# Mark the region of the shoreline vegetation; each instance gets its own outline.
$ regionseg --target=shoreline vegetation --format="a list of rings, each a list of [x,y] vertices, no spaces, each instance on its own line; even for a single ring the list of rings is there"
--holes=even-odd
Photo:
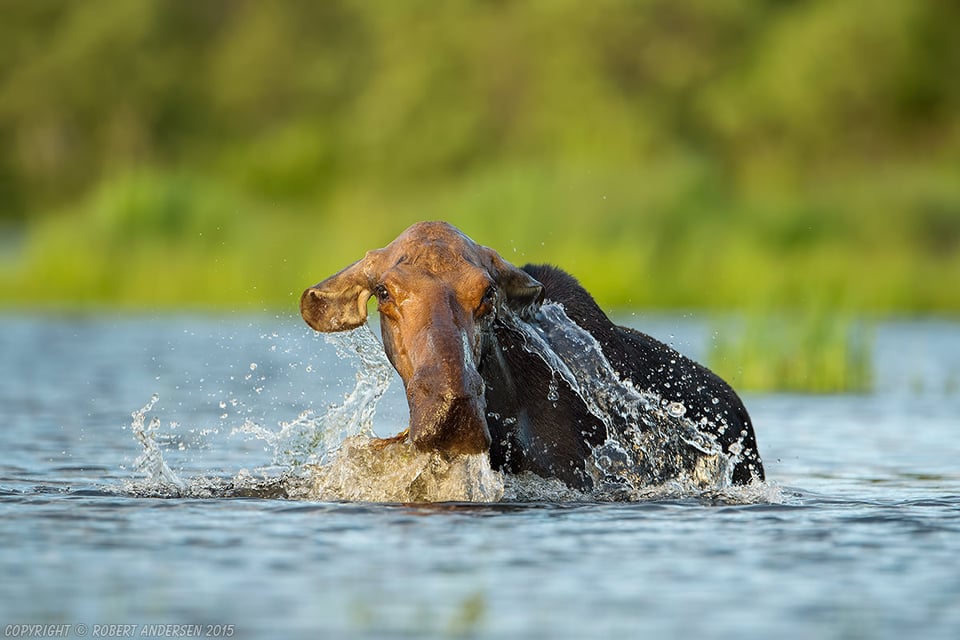
[[[870,320],[825,310],[808,310],[800,313],[786,314],[778,312],[767,314],[756,313],[714,323],[713,339],[705,363],[736,389],[759,392],[844,393],[865,393],[871,391],[873,380],[873,326]]]
[[[103,183],[89,197],[58,212],[0,226],[0,307],[84,306],[261,310],[287,307],[306,286],[390,241],[409,224],[420,219],[446,219],[514,264],[547,262],[571,271],[606,308],[745,310],[831,308],[847,314],[960,314],[960,287],[953,286],[960,271],[960,182],[940,185],[942,195],[926,216],[913,205],[933,190],[910,186],[909,176],[846,184],[844,193],[788,202],[737,202],[702,195],[710,174],[658,177],[679,182],[662,195],[635,181],[642,171],[557,171],[517,168],[464,178],[445,187],[405,193],[350,192],[314,213],[302,205],[273,203],[230,190],[221,183],[186,173],[135,172]],[[881,220],[874,207],[882,200],[886,214]]]

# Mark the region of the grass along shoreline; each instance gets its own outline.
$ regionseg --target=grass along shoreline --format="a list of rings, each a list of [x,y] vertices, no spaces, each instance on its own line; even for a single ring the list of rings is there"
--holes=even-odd
[[[733,198],[702,167],[682,165],[667,167],[644,184],[636,184],[637,173],[623,168],[587,174],[573,168],[550,170],[520,165],[471,176],[445,185],[402,192],[349,187],[320,203],[278,203],[263,200],[199,175],[155,172],[127,174],[104,183],[90,197],[67,209],[31,219],[24,227],[7,229],[0,245],[0,306],[47,306],[56,288],[55,304],[164,308],[180,306],[229,309],[284,308],[306,286],[362,257],[366,250],[385,245],[410,224],[421,219],[446,219],[512,263],[543,262],[556,264],[574,274],[605,308],[752,310],[791,309],[797,306],[837,309],[852,313],[960,313],[960,291],[949,274],[960,274],[960,187],[905,177],[885,185],[880,175],[868,185],[850,182],[843,193],[829,191],[793,201]]]
[[[792,314],[779,313],[761,314],[757,313],[716,322],[706,364],[738,390],[765,392],[778,391],[814,393],[859,393],[871,391],[873,381],[873,360],[874,330],[872,322],[861,317],[819,309],[811,309]]]

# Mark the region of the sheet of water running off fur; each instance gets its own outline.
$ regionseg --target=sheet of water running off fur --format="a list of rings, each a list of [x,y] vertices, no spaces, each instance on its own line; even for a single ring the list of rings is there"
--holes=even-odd
[[[756,482],[743,487],[730,483],[734,460],[687,418],[682,404],[661,402],[658,396],[621,381],[602,353],[595,339],[569,320],[560,304],[544,304],[532,322],[516,322],[515,328],[525,334],[527,350],[536,354],[585,401],[591,412],[608,425],[608,439],[594,449],[588,465],[595,487],[587,493],[569,488],[559,480],[542,478],[531,473],[507,474],[492,469],[487,454],[448,457],[439,452],[419,452],[405,439],[388,437],[407,429],[400,423],[384,438],[376,436],[373,427],[377,406],[396,376],[379,342],[367,324],[345,333],[325,334],[324,339],[335,347],[339,359],[353,362],[357,375],[354,388],[322,412],[306,411],[272,430],[249,419],[231,427],[232,438],[261,440],[273,456],[253,471],[238,469],[230,475],[201,475],[185,478],[169,466],[163,455],[160,417],[148,417],[158,401],[157,394],[132,415],[131,431],[143,450],[133,466],[143,477],[127,482],[121,490],[129,495],[165,497],[252,497],[320,501],[352,501],[398,503],[435,502],[605,502],[692,498],[734,504],[782,502],[782,491],[776,484]]]

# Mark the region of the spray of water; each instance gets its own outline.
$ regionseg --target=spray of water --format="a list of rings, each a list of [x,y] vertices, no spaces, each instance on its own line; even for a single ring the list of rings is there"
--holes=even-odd
[[[160,425],[160,419],[155,417],[145,424],[147,413],[152,410],[159,399],[158,395],[154,394],[145,406],[131,414],[132,419],[131,428],[132,433],[143,449],[142,454],[134,461],[134,467],[145,475],[146,484],[154,486],[161,491],[176,495],[182,493],[187,486],[169,467],[163,458],[161,450],[157,443],[156,438]]]
[[[272,463],[277,466],[297,468],[307,465],[319,465],[327,462],[340,443],[350,436],[373,437],[373,422],[377,404],[391,383],[393,371],[379,342],[368,327],[365,325],[353,331],[326,335],[326,340],[334,346],[340,359],[357,360],[356,386],[344,398],[341,403],[332,405],[322,414],[318,415],[312,410],[303,411],[292,421],[280,423],[279,431],[269,430],[250,420],[233,430],[233,434],[248,434],[264,441],[273,449]]]
[[[504,483],[502,474],[491,469],[488,455],[465,455],[450,459],[441,454],[418,452],[409,442],[391,442],[384,445],[359,436],[352,436],[343,443],[330,463],[315,467],[312,498],[324,500],[355,500],[385,502],[430,502],[449,501],[492,502],[501,500],[504,492]]]
[[[667,487],[671,493],[723,489],[730,487],[732,472],[737,460],[735,456],[727,455],[711,433],[701,430],[685,416],[686,408],[680,403],[665,403],[656,393],[636,389],[629,380],[622,380],[606,358],[597,340],[568,317],[560,303],[546,303],[530,321],[508,318],[513,328],[523,336],[527,351],[540,357],[555,375],[559,375],[580,398],[589,411],[606,426],[607,440],[594,448],[588,469],[597,488],[593,497],[597,499],[631,500],[642,499]]]
[[[145,416],[159,400],[156,396],[134,416],[133,431],[144,450],[135,467],[146,475],[145,481],[129,484],[125,489],[138,495],[195,497],[238,496],[334,501],[406,502],[471,501],[491,502],[500,500],[504,492],[503,475],[492,469],[486,455],[461,456],[451,459],[440,454],[419,452],[408,441],[385,441],[374,436],[373,425],[377,404],[391,383],[393,372],[380,343],[365,324],[354,331],[328,335],[326,339],[334,346],[339,357],[356,361],[356,384],[339,404],[331,405],[321,416],[306,410],[289,422],[280,422],[278,430],[270,430],[249,419],[232,431],[232,435],[251,436],[265,442],[273,452],[271,464],[282,469],[280,476],[257,477],[243,469],[230,479],[195,477],[184,483],[167,466],[157,441],[160,419],[155,417],[144,428]]]
[[[317,432],[324,434],[327,447],[316,463],[310,465],[311,477],[307,497],[311,499],[388,502],[497,501],[504,494],[501,474],[492,470],[487,456],[461,456],[450,459],[438,453],[419,452],[407,441],[384,441],[373,437],[372,424],[377,404],[392,380],[393,371],[380,343],[365,324],[355,331],[327,336],[336,346],[339,358],[356,358],[359,362],[356,387],[341,405],[331,408],[316,424]]]
[[[507,476],[491,468],[487,455],[465,456],[450,459],[441,454],[419,452],[407,441],[377,439],[372,428],[376,407],[394,376],[380,343],[367,326],[327,337],[341,358],[356,361],[356,384],[340,403],[330,406],[321,416],[308,410],[273,431],[247,420],[232,433],[262,439],[272,451],[272,464],[282,469],[279,475],[256,477],[243,469],[231,478],[192,478],[185,483],[166,465],[156,437],[161,422],[155,416],[145,427],[146,415],[158,401],[157,395],[133,415],[132,430],[143,451],[134,464],[146,479],[126,488],[139,495],[206,497],[244,496],[332,501],[409,502],[451,501],[572,502],[587,501],[629,501],[689,497],[722,503],[778,502],[777,488],[766,485],[734,487],[729,483],[735,457],[723,452],[717,441],[687,418],[683,405],[663,403],[659,397],[620,379],[595,339],[568,318],[560,305],[549,303],[532,320],[506,319],[524,338],[526,349],[540,358],[581,397],[590,412],[605,423],[609,438],[594,449],[587,466],[596,483],[589,495],[566,487],[563,483],[529,474]]]

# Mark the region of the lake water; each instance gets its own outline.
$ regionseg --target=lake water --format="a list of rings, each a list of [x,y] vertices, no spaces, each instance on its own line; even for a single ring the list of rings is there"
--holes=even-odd
[[[33,624],[63,623],[70,637],[95,637],[123,631],[151,635],[196,631],[193,627],[148,628],[149,623],[191,624],[213,637],[451,637],[960,638],[960,322],[930,321],[883,322],[876,330],[875,391],[860,396],[746,395],[770,484],[748,493],[669,493],[631,504],[551,501],[406,505],[295,500],[272,497],[268,489],[307,453],[302,437],[330,405],[342,408],[356,385],[358,362],[303,326],[298,317],[6,315],[0,321],[0,635],[37,638]],[[711,327],[702,318],[637,314],[625,320],[699,359],[704,356]],[[399,379],[386,390],[373,420],[377,434],[393,435],[407,418]],[[155,393],[158,399],[142,416],[141,438],[157,450],[186,497],[168,497],[155,460],[144,462],[131,415],[150,404]]]

